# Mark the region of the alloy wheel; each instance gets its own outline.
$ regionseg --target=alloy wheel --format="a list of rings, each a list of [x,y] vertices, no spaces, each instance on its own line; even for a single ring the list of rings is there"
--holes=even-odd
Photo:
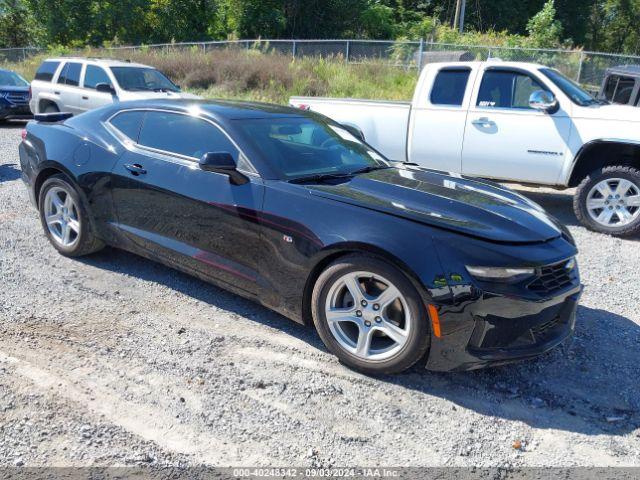
[[[358,358],[369,361],[381,361],[392,357],[402,350],[408,340],[413,320],[406,299],[400,290],[390,281],[379,275],[368,272],[361,271],[348,273],[338,279],[332,286],[327,296],[325,308],[325,315],[331,333],[342,348]]]
[[[587,211],[593,220],[606,227],[619,227],[628,225],[635,221],[640,215],[640,187],[634,183],[626,179],[620,178],[610,178],[601,181],[594,186],[589,192],[586,202]]]
[[[61,246],[67,248],[73,247],[79,241],[81,228],[78,212],[78,208],[69,192],[61,187],[54,186],[47,191],[44,201],[44,217],[49,231],[54,241]]]

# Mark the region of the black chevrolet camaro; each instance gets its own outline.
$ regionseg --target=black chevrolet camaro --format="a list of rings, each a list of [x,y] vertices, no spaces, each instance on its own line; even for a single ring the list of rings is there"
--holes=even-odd
[[[189,273],[258,302],[298,322],[314,325],[327,348],[346,364],[367,373],[399,373],[422,359],[432,370],[464,370],[536,356],[556,346],[572,334],[581,290],[574,242],[567,230],[537,205],[500,185],[389,161],[364,142],[355,130],[313,113],[270,105],[214,101],[166,101],[119,103],[74,117],[63,114],[43,116],[27,125],[19,151],[23,177],[52,246],[65,256],[82,256],[108,245],[125,249]]]

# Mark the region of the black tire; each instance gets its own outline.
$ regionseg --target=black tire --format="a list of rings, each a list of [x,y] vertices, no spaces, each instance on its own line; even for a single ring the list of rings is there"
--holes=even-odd
[[[640,234],[640,214],[630,223],[625,225],[619,226],[612,225],[608,226],[598,222],[591,216],[587,208],[587,202],[589,193],[596,185],[604,180],[618,178],[627,180],[634,184],[638,192],[640,192],[640,170],[630,166],[608,166],[593,172],[583,180],[577,188],[574,198],[573,204],[575,215],[582,225],[591,230],[619,237],[631,236]]]
[[[376,257],[360,254],[353,254],[339,259],[327,267],[319,277],[314,287],[312,298],[312,311],[314,324],[325,346],[344,364],[363,373],[373,375],[391,374],[401,372],[409,368],[425,356],[430,346],[430,326],[426,309],[420,296],[413,284],[404,274],[395,267]],[[326,318],[325,309],[326,301],[332,286],[342,277],[348,273],[361,271],[373,273],[389,280],[401,293],[404,297],[411,313],[412,322],[406,342],[400,351],[390,358],[377,361],[365,360],[356,356],[344,348],[337,340],[332,333]]]
[[[60,111],[56,104],[50,103],[46,105],[43,111],[43,113],[47,114],[52,113],[59,113]]]
[[[81,198],[73,185],[67,177],[61,173],[50,177],[44,182],[40,190],[38,201],[39,212],[41,221],[45,234],[55,249],[63,255],[70,257],[77,257],[87,255],[98,251],[105,247],[104,242],[95,235],[91,219],[87,211]],[[72,198],[76,206],[77,216],[80,227],[80,233],[76,242],[71,247],[66,247],[55,240],[49,228],[45,219],[45,209],[44,204],[47,192],[55,187],[62,189]]]

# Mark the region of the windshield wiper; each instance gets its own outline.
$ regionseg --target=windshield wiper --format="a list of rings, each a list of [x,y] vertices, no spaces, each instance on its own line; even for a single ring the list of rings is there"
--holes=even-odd
[[[373,171],[387,169],[392,168],[391,166],[379,165],[377,166],[367,166],[360,169],[354,171],[349,174],[354,175],[355,175],[372,172]]]
[[[298,177],[292,179],[287,182],[291,183],[319,183],[326,180],[336,179],[343,178],[352,177],[354,174],[347,172],[341,173],[334,173],[318,174]]]

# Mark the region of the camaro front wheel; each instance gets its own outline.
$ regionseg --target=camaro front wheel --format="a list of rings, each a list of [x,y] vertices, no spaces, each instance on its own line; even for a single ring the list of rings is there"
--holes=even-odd
[[[410,367],[424,356],[429,346],[429,332],[428,317],[418,292],[406,276],[396,268],[379,259],[363,255],[353,255],[339,260],[331,265],[320,275],[314,289],[312,301],[314,323],[325,345],[345,364],[364,373],[377,374],[397,373]]]
[[[93,233],[91,222],[78,194],[67,178],[63,175],[54,175],[46,180],[41,187],[39,197],[39,208],[42,225],[47,236],[52,245],[62,254],[68,256],[80,256],[89,254],[101,249],[105,245]]]

